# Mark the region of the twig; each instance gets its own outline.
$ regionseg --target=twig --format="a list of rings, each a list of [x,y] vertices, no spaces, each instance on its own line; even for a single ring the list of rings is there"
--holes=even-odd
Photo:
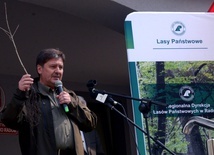
[[[14,37],[15,34],[18,29],[19,25],[18,25],[13,33],[11,31],[10,26],[8,21],[7,10],[6,3],[4,3],[5,9],[5,15],[7,27],[8,30],[4,29],[5,28],[0,27],[1,30],[5,32],[5,33],[9,38],[12,42],[17,56],[20,63],[24,70],[27,75],[28,73],[25,67],[22,62],[21,58],[20,58],[18,50],[15,42]]]

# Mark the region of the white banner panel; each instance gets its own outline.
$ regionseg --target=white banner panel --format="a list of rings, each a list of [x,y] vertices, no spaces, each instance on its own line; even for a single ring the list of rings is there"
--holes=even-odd
[[[149,12],[144,13],[133,13],[127,16],[126,21],[131,21],[132,30],[134,43],[134,49],[128,49],[128,62],[145,61],[181,61],[214,60],[214,55],[213,53],[214,49],[213,39],[214,33],[213,28],[214,22],[214,18],[213,13],[171,13],[161,12],[157,13]]]

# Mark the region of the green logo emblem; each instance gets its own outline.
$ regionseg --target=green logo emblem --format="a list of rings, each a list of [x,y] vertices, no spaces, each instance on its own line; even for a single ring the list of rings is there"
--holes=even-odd
[[[186,29],[184,24],[180,22],[176,21],[178,22],[174,22],[171,27],[172,32],[176,35],[183,35],[185,33]]]

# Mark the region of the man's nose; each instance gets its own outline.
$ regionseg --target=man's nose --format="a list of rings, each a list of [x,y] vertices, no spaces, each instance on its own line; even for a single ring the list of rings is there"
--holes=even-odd
[[[60,67],[56,67],[55,72],[60,73],[58,72],[62,72],[61,71]]]

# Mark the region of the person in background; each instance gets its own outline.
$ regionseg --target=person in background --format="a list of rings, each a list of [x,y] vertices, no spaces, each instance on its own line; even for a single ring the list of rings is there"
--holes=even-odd
[[[96,130],[92,130],[91,132],[85,132],[81,131],[81,132],[83,143],[85,154],[86,155],[105,155],[105,153],[102,146],[99,136]]]
[[[80,131],[81,133],[84,149],[84,151],[85,155],[105,155],[105,153],[102,146],[99,136],[96,130],[95,129],[89,132],[86,132]],[[86,100],[85,102],[84,99],[82,103],[86,105],[87,106]]]
[[[55,93],[55,83],[60,80],[62,80],[64,68],[65,56],[63,52],[57,49],[49,48],[41,51],[38,55],[36,61],[36,66],[38,77],[34,79],[28,74],[23,75],[18,83],[18,87],[13,96],[11,101],[3,112],[1,121],[8,127],[19,131],[19,142],[22,154],[23,155],[84,155],[84,150],[80,132],[80,130],[87,132],[91,131],[96,128],[97,122],[97,116],[87,107],[83,98],[78,96],[72,91],[65,88],[59,93]],[[66,105],[68,109],[67,113],[64,109],[62,105]]]

